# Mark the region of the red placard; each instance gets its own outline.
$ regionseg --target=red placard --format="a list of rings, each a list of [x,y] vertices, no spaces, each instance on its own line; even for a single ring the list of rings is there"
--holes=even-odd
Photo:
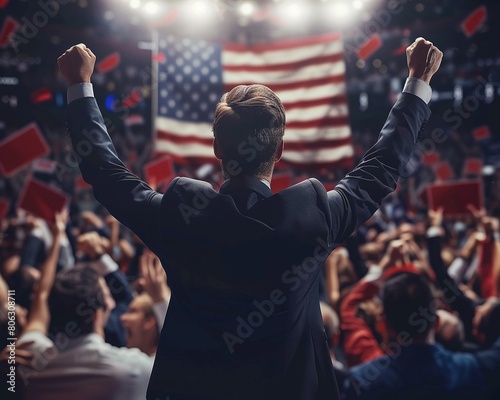
[[[467,16],[467,18],[462,22],[461,27],[463,31],[467,37],[471,37],[479,29],[483,26],[486,20],[487,16],[487,10],[485,6],[481,6]]]
[[[440,159],[440,157],[439,153],[435,152],[429,152],[424,154],[422,161],[424,165],[433,165],[438,163]]]
[[[51,223],[55,221],[55,214],[63,209],[67,205],[69,198],[66,194],[43,183],[32,179],[26,185],[23,192],[20,196],[18,207],[30,213]]]
[[[7,215],[9,210],[10,203],[7,199],[1,198],[0,199],[0,219],[4,219]]]
[[[97,68],[98,72],[105,73],[114,69],[120,64],[121,58],[119,53],[117,52],[111,54],[98,63]]]
[[[32,103],[39,103],[51,100],[53,96],[51,91],[49,87],[43,87],[36,90],[31,93],[30,98]]]
[[[362,60],[364,60],[368,58],[372,55],[379,49],[381,48],[383,42],[379,34],[373,34],[368,40],[363,43],[357,51],[358,58]]]
[[[291,186],[292,182],[292,175],[288,174],[282,174],[284,175],[279,175],[273,176],[271,183],[271,189],[273,193],[276,193],[281,191]]]
[[[152,161],[144,166],[144,175],[147,183],[154,188],[163,183],[170,182],[175,176],[172,160],[169,156]]]
[[[76,180],[75,185],[77,190],[88,189],[92,189],[92,186],[85,181],[82,176],[78,176]]]
[[[0,171],[6,176],[10,176],[14,174],[31,163],[32,161],[49,153],[49,148],[42,135],[36,123],[32,123],[25,126],[12,134],[6,139],[0,143]]]
[[[482,187],[480,181],[462,181],[460,182],[441,184],[429,186],[426,191],[429,208],[435,210],[443,208],[443,216],[461,216],[471,214],[467,205],[472,205],[477,209],[483,208],[484,201]]]
[[[488,126],[483,126],[475,129],[472,133],[473,137],[478,141],[488,139],[490,136],[490,131]]]
[[[444,181],[453,178],[454,174],[453,171],[450,166],[448,162],[442,162],[436,166],[434,171],[436,175],[437,178]]]
[[[0,30],[0,48],[5,48],[9,45],[9,41],[13,33],[19,28],[19,24],[15,19],[10,16],[8,16],[5,20],[1,29]]]
[[[483,164],[482,160],[478,159],[467,159],[464,166],[464,173],[470,175],[480,175],[482,172]]]

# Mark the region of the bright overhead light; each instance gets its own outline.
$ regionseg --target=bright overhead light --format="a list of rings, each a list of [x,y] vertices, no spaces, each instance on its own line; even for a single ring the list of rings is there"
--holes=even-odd
[[[297,3],[292,3],[287,6],[286,11],[287,16],[292,19],[297,19],[303,16],[305,11],[305,8],[303,4]]]
[[[245,16],[249,16],[252,15],[255,9],[255,5],[252,3],[248,1],[246,1],[242,3],[240,7],[240,13]]]
[[[208,6],[206,1],[198,0],[200,1],[195,1],[193,5],[192,6],[193,13],[197,14],[198,15],[205,15],[208,11]]]
[[[144,10],[149,14],[153,14],[157,12],[159,8],[158,4],[154,1],[148,1],[145,5]]]
[[[348,15],[351,10],[350,10],[349,6],[345,3],[336,3],[333,8],[335,16],[338,17],[344,17]]]
[[[360,0],[356,0],[352,2],[352,5],[354,9],[358,10],[362,9],[364,5],[362,1]]]
[[[140,0],[131,0],[129,4],[132,9],[136,9],[140,7],[141,3]]]

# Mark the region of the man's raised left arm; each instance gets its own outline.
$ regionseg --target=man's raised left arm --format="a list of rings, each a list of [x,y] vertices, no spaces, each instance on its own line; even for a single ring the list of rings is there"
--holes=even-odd
[[[90,81],[96,58],[90,49],[82,43],[72,47],[59,57],[57,61],[61,72],[68,84],[67,125],[83,177],[93,188],[96,199],[102,204],[121,222],[137,233],[144,240],[144,236],[151,237],[155,235],[154,229],[157,225],[158,213],[160,206],[162,195],[151,189],[146,183],[130,172],[119,158],[109,135],[103,118],[94,97],[92,85]]]

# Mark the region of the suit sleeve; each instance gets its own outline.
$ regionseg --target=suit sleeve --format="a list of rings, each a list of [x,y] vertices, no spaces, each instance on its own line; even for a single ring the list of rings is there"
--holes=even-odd
[[[332,217],[332,237],[334,241],[334,246],[344,242],[357,227],[369,218],[380,206],[383,199],[396,188],[397,182],[403,170],[414,151],[415,145],[421,134],[431,113],[429,108],[421,98],[409,93],[402,93],[390,113],[375,145],[366,153],[357,166],[340,181],[334,190],[328,192],[328,199]]]
[[[83,178],[92,186],[96,199],[107,208],[110,213],[144,240],[150,242],[154,236],[162,195],[154,191],[145,183],[129,171],[118,157],[95,99],[91,97],[85,97],[71,102],[67,108],[67,125]]]

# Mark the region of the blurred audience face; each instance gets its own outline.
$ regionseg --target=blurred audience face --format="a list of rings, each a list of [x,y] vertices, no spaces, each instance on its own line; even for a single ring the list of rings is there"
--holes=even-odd
[[[137,348],[147,354],[152,355],[156,349],[159,337],[159,330],[156,318],[153,311],[153,301],[148,294],[142,294],[135,297],[129,305],[127,312],[121,316],[121,322],[127,333],[127,339],[126,346],[130,348]]]
[[[412,224],[406,223],[401,223],[399,227],[399,238],[402,240],[406,241],[410,241],[414,239],[414,227]]]

